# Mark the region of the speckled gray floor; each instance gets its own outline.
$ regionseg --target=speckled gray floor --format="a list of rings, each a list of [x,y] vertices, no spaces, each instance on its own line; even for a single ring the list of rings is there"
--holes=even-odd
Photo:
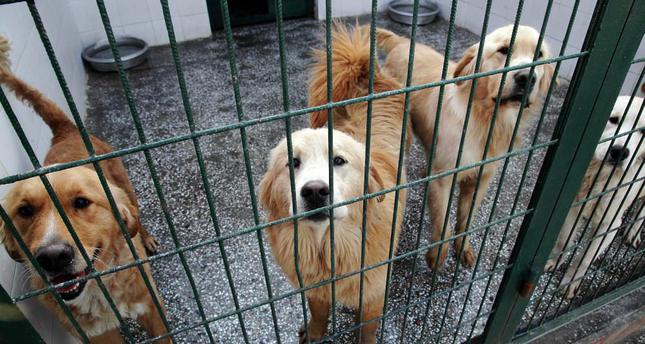
[[[410,276],[415,259],[409,258],[394,263],[389,309],[393,310],[403,306],[410,290],[411,302],[417,305],[410,308],[404,335],[402,331],[404,312],[399,312],[388,318],[384,329],[386,342],[429,342],[440,332],[441,342],[451,342],[462,314],[458,339],[465,339],[474,325],[474,335],[481,332],[502,275],[501,267],[507,262],[522,217],[512,220],[505,241],[501,244],[506,222],[491,227],[476,276],[471,269],[461,269],[456,274],[456,291],[449,293],[455,274],[455,262],[451,247],[445,271],[437,276],[436,293],[429,301],[429,317],[423,318],[434,277],[420,254],[416,259],[417,275]],[[152,156],[168,206],[168,211],[180,245],[194,244],[215,237],[215,228],[209,213],[192,141],[184,141],[152,150]],[[223,33],[216,33],[213,38],[180,44],[180,52],[197,129],[217,127],[237,122]],[[242,104],[245,118],[252,119],[282,112],[282,101],[276,26],[268,24],[234,29]],[[219,228],[224,235],[234,233],[254,225],[239,129],[201,138],[200,142],[214,198]],[[148,63],[129,72],[130,81],[147,140],[153,141],[189,132],[172,60],[167,47],[153,48]],[[91,73],[89,83],[89,113],[87,122],[91,131],[120,149],[139,143],[117,75]],[[240,307],[245,307],[268,299],[256,232],[252,232],[223,241]],[[235,310],[219,247],[209,245],[185,254],[208,319]],[[321,47],[322,25],[314,20],[305,19],[285,22],[286,45],[291,109],[301,108],[306,105],[307,71],[310,47]],[[175,255],[153,262],[153,272],[167,306],[173,329],[193,325],[201,320],[196,301],[179,258]],[[132,181],[140,200],[144,223],[161,243],[160,253],[175,248],[143,155],[139,153],[124,158]],[[284,121],[276,121],[246,128],[253,181],[256,188],[265,169],[267,152],[284,136]],[[285,343],[295,343],[302,316],[299,296],[292,296],[275,302],[280,338]],[[270,343],[277,341],[269,305],[243,312],[244,325],[250,342]],[[410,191],[398,255],[414,250],[421,207],[422,189],[418,187]],[[526,159],[525,155],[510,160],[494,220],[509,215]],[[217,342],[228,343],[244,341],[237,316],[230,316],[209,325]],[[566,91],[566,82],[562,82],[552,97],[538,141],[543,142],[549,139]],[[442,20],[418,29],[418,41],[443,50],[448,24]],[[524,211],[545,151],[537,150],[531,162],[526,182],[522,188],[516,212]],[[292,288],[271,258],[269,247],[265,244],[269,277],[274,297],[289,292]],[[416,142],[409,154],[409,180],[420,178],[425,163],[421,147]],[[478,41],[478,36],[462,29],[455,29],[453,50],[457,59],[468,46]],[[494,192],[499,184],[496,180],[491,186],[480,210],[473,219],[472,227],[487,224]],[[179,343],[207,343],[208,338],[202,325],[176,336]],[[352,326],[351,310],[338,308],[339,329]],[[381,17],[379,25],[407,35],[409,29]],[[480,249],[484,231],[480,231],[471,237],[475,248]],[[536,129],[534,124],[523,137],[524,144],[529,143]],[[295,129],[306,126],[304,116],[293,119]],[[353,334],[340,336],[339,342],[351,342]],[[495,273],[490,275],[495,258],[499,255]],[[422,228],[422,244],[426,244],[426,228]],[[425,337],[419,338],[424,324],[428,327]]]

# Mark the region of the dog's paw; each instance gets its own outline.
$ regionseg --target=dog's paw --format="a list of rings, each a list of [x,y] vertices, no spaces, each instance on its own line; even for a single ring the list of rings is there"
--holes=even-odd
[[[468,246],[470,247],[465,248],[461,255],[460,260],[461,260],[461,264],[466,267],[473,267],[475,263],[476,259],[476,257],[472,249],[472,247]]]
[[[148,237],[142,237],[143,244],[148,255],[149,256],[153,255],[157,252],[159,248],[159,244],[156,239],[151,235],[146,236]]]
[[[309,330],[309,336],[306,335],[305,328],[304,324],[302,325],[301,325],[298,331],[299,340],[299,344],[305,344],[309,342],[315,342],[319,341],[322,337],[322,333],[321,335],[316,335],[311,333],[311,327]]]
[[[639,231],[635,231],[635,233],[628,233],[627,240],[626,238],[626,243],[630,245],[634,248],[636,249],[640,247],[642,241],[641,236],[641,232]]]
[[[574,275],[569,270],[563,277],[560,283],[560,295],[564,298],[568,300],[572,299],[576,296],[579,287],[581,283],[580,279],[574,281]]]
[[[438,250],[429,250],[426,254],[426,261],[428,266],[431,270],[435,270],[438,272],[442,271],[443,269],[446,257],[446,251],[448,251],[444,248],[441,253],[440,257],[436,257]]]

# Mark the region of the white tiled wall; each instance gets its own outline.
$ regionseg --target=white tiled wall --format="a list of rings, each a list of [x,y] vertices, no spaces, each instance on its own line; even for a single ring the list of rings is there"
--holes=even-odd
[[[169,43],[161,5],[159,0],[105,0],[106,7],[114,33],[118,35],[131,35],[145,40],[151,45],[161,45]],[[177,41],[181,41],[210,36],[210,26],[207,8],[205,0],[168,0]],[[96,2],[84,0],[69,0],[73,18],[76,20],[84,47],[106,37]]]
[[[332,0],[331,6],[332,10],[332,17],[354,16],[358,15],[371,13],[372,0]],[[326,0],[316,0],[315,5],[315,14],[317,19],[324,20],[326,17]],[[379,11],[385,11],[390,0],[383,0],[378,2]]]
[[[23,3],[0,6],[0,34],[8,37],[12,45],[10,57],[13,71],[22,78],[50,97],[69,114],[69,109],[52,69],[30,15],[27,6]],[[86,76],[80,56],[81,46],[80,37],[75,22],[69,17],[70,9],[67,1],[36,0],[36,4],[39,11],[65,77],[81,115],[85,117],[86,107],[85,94]],[[3,110],[0,107],[0,178],[32,169],[30,162]],[[33,148],[42,161],[50,144],[51,134],[49,129],[33,111],[14,98],[10,92],[5,92],[15,113]],[[61,329],[58,321],[52,316],[34,299],[18,304],[44,339],[49,343],[71,343],[75,341],[69,334]],[[29,283],[24,279],[25,275],[24,269],[10,259],[3,248],[0,251],[0,284],[12,295],[18,295],[29,289]],[[0,200],[7,190],[7,186],[0,186]]]

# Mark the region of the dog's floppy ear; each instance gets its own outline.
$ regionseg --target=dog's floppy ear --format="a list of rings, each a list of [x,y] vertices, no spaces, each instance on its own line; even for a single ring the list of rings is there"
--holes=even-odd
[[[140,220],[139,212],[137,208],[130,200],[126,193],[120,188],[110,184],[110,189],[114,197],[121,216],[126,226],[131,237],[135,237],[136,236],[141,225]]]
[[[551,64],[546,64],[544,65],[543,66],[544,74],[541,79],[539,84],[539,88],[540,94],[545,95],[549,88],[552,79],[554,74],[554,66]],[[559,85],[559,81],[556,77],[556,85]]]
[[[460,77],[474,73],[474,67],[475,63],[474,63],[478,48],[478,44],[476,44],[467,49],[464,53],[463,57],[458,63],[455,69],[454,74],[454,78]],[[455,84],[460,85],[466,81],[460,81]]]
[[[12,234],[8,232],[8,230],[5,225],[4,221],[0,218],[0,241],[4,246],[8,254],[13,260],[17,262],[21,262],[24,260],[20,254],[20,250]]]
[[[369,183],[368,188],[369,193],[373,193],[378,192],[384,189],[384,183],[379,173],[379,169],[373,163],[370,167],[370,179]],[[384,194],[376,197],[377,202],[381,202],[385,199],[386,195]]]

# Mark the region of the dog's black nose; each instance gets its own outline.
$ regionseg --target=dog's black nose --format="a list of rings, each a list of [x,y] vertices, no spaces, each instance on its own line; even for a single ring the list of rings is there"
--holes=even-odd
[[[528,71],[524,72],[519,72],[514,75],[514,80],[517,88],[523,90],[529,89],[533,87],[534,86],[536,81],[535,76],[529,77],[529,75]],[[530,80],[530,86],[529,83],[529,78]]]
[[[630,153],[629,149],[627,147],[619,145],[614,145],[610,147],[609,152],[609,158],[610,162],[617,163],[622,161],[628,158]]]
[[[329,193],[329,189],[327,184],[322,181],[310,181],[305,184],[301,189],[300,194],[304,200],[307,206],[307,210],[311,210],[319,208],[327,205]]]
[[[49,272],[61,272],[68,266],[71,264],[74,258],[74,252],[72,247],[67,244],[53,244],[38,249],[35,255],[37,261],[43,269]]]

